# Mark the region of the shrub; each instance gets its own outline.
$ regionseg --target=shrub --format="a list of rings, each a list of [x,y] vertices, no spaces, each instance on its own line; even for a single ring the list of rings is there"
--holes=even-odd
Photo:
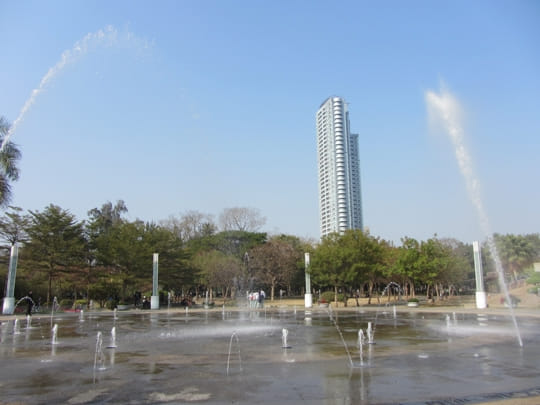
[[[419,299],[415,297],[412,297],[408,299],[408,302],[414,302],[418,303],[419,301]]]
[[[105,306],[107,307],[105,308],[112,310],[116,308],[118,303],[116,300],[112,299],[111,299],[107,301]]]
[[[335,297],[335,293],[332,291],[326,291],[321,294],[319,302],[323,302],[328,303],[334,302]],[[337,296],[337,301],[340,302],[345,302],[346,300],[346,295],[342,293],[338,293]]]
[[[334,292],[332,291],[326,291],[322,293],[320,297],[320,301],[323,302],[329,303],[334,301]]]
[[[79,308],[83,309],[83,308],[87,307],[88,303],[89,302],[85,299],[77,299],[74,304],[75,308]]]
[[[531,274],[526,281],[527,284],[533,284],[531,285],[540,284],[540,272],[535,272]]]
[[[65,308],[72,308],[73,304],[73,300],[71,299],[61,299],[59,303],[60,307]]]

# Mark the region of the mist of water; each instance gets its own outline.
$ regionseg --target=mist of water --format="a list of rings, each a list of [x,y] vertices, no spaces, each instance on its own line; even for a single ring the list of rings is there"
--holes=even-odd
[[[99,47],[116,46],[122,43],[132,43],[139,47],[147,48],[149,46],[147,42],[139,39],[133,34],[129,32],[121,35],[114,26],[110,25],[93,33],[89,33],[75,43],[71,49],[66,50],[62,53],[59,61],[47,71],[36,88],[32,90],[30,96],[26,101],[17,117],[13,122],[10,129],[4,139],[0,148],[0,152],[2,152],[19,125],[38,97],[65,67],[73,63],[79,59],[90,50]]]
[[[429,116],[431,122],[441,125],[444,130],[448,135],[454,147],[455,155],[460,171],[464,178],[469,196],[476,210],[482,231],[487,239],[487,244],[493,258],[498,275],[501,290],[505,296],[508,303],[511,303],[508,289],[504,277],[504,271],[497,248],[493,239],[488,218],[483,204],[480,191],[479,182],[474,172],[471,157],[466,147],[465,140],[465,133],[462,127],[462,109],[458,100],[443,86],[438,93],[431,90],[425,91],[425,98]],[[509,305],[519,344],[523,346],[519,330],[512,306],[513,305]]]

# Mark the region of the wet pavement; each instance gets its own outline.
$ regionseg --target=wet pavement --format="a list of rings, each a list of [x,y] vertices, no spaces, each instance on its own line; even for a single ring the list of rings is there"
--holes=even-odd
[[[72,404],[136,404],[159,403],[250,404],[254,403],[309,404],[459,404],[486,402],[490,400],[540,395],[540,339],[537,318],[520,317],[519,322],[523,348],[516,341],[512,321],[505,315],[411,312],[394,314],[391,310],[334,312],[317,308],[310,311],[272,308],[267,310],[159,311],[118,312],[116,318],[112,312],[84,313],[82,318],[77,314],[66,313],[33,317],[28,328],[25,319],[3,319],[0,332],[0,403],[37,404],[61,403]],[[358,329],[366,330],[369,321],[374,329],[374,344],[358,345]],[[53,325],[57,325],[57,344],[52,344]],[[283,348],[283,329],[287,330],[287,348]],[[98,335],[102,337],[100,350]]]

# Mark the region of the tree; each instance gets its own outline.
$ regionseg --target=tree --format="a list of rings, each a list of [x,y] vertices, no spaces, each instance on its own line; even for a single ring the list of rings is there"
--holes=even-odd
[[[271,299],[273,302],[275,294],[275,289],[280,283],[285,284],[290,280],[297,268],[297,264],[301,258],[301,254],[284,238],[277,237],[271,239],[267,242],[252,249],[249,253],[250,261],[250,265],[254,272],[256,279],[260,282],[269,286]]]
[[[292,294],[295,289],[300,293],[304,293],[305,279],[305,253],[312,253],[313,251],[314,241],[300,239],[299,237],[291,235],[281,234],[281,235],[274,237],[289,244],[296,253],[297,259],[295,268],[285,274],[282,283],[281,283],[288,293],[288,294]]]
[[[391,254],[392,247],[388,242],[379,238],[369,235],[369,233],[356,230],[350,232],[349,237],[350,241],[350,249],[354,254],[353,265],[354,269],[357,273],[355,281],[358,287],[367,282],[369,293],[368,303],[371,303],[374,286],[385,279],[384,270],[390,267],[392,255]]]
[[[108,261],[103,259],[105,252],[109,252],[110,245],[109,244],[111,233],[114,228],[119,226],[126,221],[121,216],[129,211],[123,200],[118,200],[114,206],[111,202],[106,202],[99,208],[94,208],[88,211],[89,219],[85,229],[87,234],[88,246],[84,278],[86,285],[87,297],[99,300],[102,306],[105,299],[112,297],[117,296],[121,284],[120,280],[111,280],[111,274],[115,272],[102,263]]]
[[[171,231],[185,243],[193,239],[200,238],[206,236],[210,236],[216,233],[217,227],[214,222],[212,215],[192,210],[182,214],[180,218],[177,218],[172,216],[165,220],[161,221],[161,225]]]
[[[21,153],[17,146],[10,141],[9,141],[4,145],[4,141],[9,133],[10,125],[4,117],[0,116],[0,143],[4,147],[0,151],[0,206],[5,207],[10,202],[12,193],[11,188],[10,181],[16,181],[19,177],[19,171],[17,167],[17,162],[21,157]]]
[[[434,237],[420,243],[420,256],[418,261],[419,273],[419,281],[420,281],[427,285],[426,296],[430,296],[430,289],[435,288],[435,297],[436,295],[439,299],[442,295],[444,277],[453,266],[451,265],[453,264],[450,247],[444,245]]]
[[[118,279],[121,284],[121,300],[128,299],[128,288],[136,282],[137,278],[142,276],[145,270],[151,267],[152,250],[144,241],[145,232],[146,228],[143,222],[138,220],[133,222],[124,221],[110,228],[108,232],[100,234],[94,241],[96,250],[96,260],[98,264],[109,268],[112,275]]]
[[[23,210],[19,207],[9,206],[10,212],[6,212],[4,216],[0,218],[0,238],[8,242],[12,246],[18,242],[24,242],[27,238],[26,228],[29,226],[30,222],[28,215],[21,215]]]
[[[530,237],[509,234],[507,235],[494,234],[494,240],[499,252],[503,267],[510,271],[512,273],[514,280],[518,279],[520,273],[524,273],[522,272],[535,261],[533,260],[538,257],[538,252],[534,243],[534,240]]]
[[[323,287],[333,286],[335,300],[337,303],[338,289],[352,284],[356,278],[357,272],[354,263],[357,256],[351,250],[351,246],[347,240],[356,238],[350,234],[357,231],[346,231],[344,236],[337,233],[333,233],[328,235],[323,238],[321,243],[315,250],[311,264],[311,269],[313,281]],[[344,239],[348,246],[344,248]]]
[[[421,255],[420,244],[415,238],[405,237],[402,240],[402,246],[398,250],[397,258],[394,267],[396,274],[402,278],[401,284],[407,295],[415,296],[415,284],[420,278],[420,261]]]
[[[388,265],[390,245],[385,241],[370,235],[360,230],[349,230],[341,234],[333,234],[327,238],[323,239],[322,243],[316,248],[312,265],[315,271],[315,281],[333,286],[336,299],[338,288],[343,287],[350,291],[352,287],[358,289],[367,283],[370,291],[370,299],[375,284],[383,279],[383,271]]]
[[[443,238],[438,240],[443,244],[447,246],[452,250],[452,254],[456,261],[460,262],[461,270],[459,273],[459,279],[456,279],[452,282],[466,284],[475,281],[475,276],[473,246],[469,243],[467,244],[453,238]],[[482,263],[485,272],[486,266],[484,262]],[[485,257],[483,253],[481,257]]]
[[[60,272],[68,274],[73,270],[80,269],[84,259],[86,242],[83,233],[83,222],[78,222],[71,213],[51,203],[43,212],[30,211],[30,224],[27,229],[29,240],[24,249],[34,268],[46,274],[48,282],[46,303],[50,302],[53,282]]]
[[[533,251],[533,261],[536,262],[540,260],[540,236],[539,232],[534,234],[528,234],[524,236],[527,241],[531,244]]]
[[[266,222],[266,218],[261,215],[259,210],[255,208],[241,207],[236,207],[232,208],[225,208],[219,217],[219,221],[222,231],[232,231],[255,232],[259,230]]]
[[[124,201],[122,200],[118,200],[114,207],[110,201],[102,205],[101,209],[95,208],[89,211],[88,213],[90,220],[88,228],[95,234],[107,231],[114,226],[118,225],[123,221],[122,214],[127,213],[128,209]]]
[[[245,253],[254,247],[266,241],[267,237],[266,233],[258,233],[242,231],[223,231],[216,234],[208,235],[190,240],[187,247],[194,252],[213,250],[217,250],[222,252],[227,255],[232,255],[243,261]]]
[[[229,294],[233,297],[234,279],[240,275],[242,264],[238,258],[228,255],[216,250],[210,251],[200,251],[194,258],[194,265],[200,270],[201,282],[206,286],[213,297],[213,289],[218,288],[222,289],[224,300]]]
[[[253,274],[251,274],[251,269],[249,265],[249,255],[246,254],[254,247],[265,242],[267,237],[266,233],[256,233],[241,231],[224,231],[216,234],[205,235],[199,238],[190,239],[186,246],[187,250],[195,257],[202,253],[214,251],[219,251],[224,255],[235,259],[244,264],[241,268],[242,271],[234,277],[234,287],[238,290],[243,291],[250,288],[253,280]],[[199,265],[195,263],[195,268]],[[204,283],[204,278],[200,281]]]

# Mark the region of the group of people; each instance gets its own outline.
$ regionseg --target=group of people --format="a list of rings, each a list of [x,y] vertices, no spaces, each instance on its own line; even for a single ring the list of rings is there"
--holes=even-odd
[[[248,299],[249,307],[252,308],[263,308],[264,306],[265,294],[264,290],[261,289],[260,291],[248,293]]]
[[[134,304],[136,308],[146,309],[150,309],[151,307],[151,303],[147,296],[145,295],[143,296],[141,292],[137,291],[136,291],[133,296],[134,300]]]

